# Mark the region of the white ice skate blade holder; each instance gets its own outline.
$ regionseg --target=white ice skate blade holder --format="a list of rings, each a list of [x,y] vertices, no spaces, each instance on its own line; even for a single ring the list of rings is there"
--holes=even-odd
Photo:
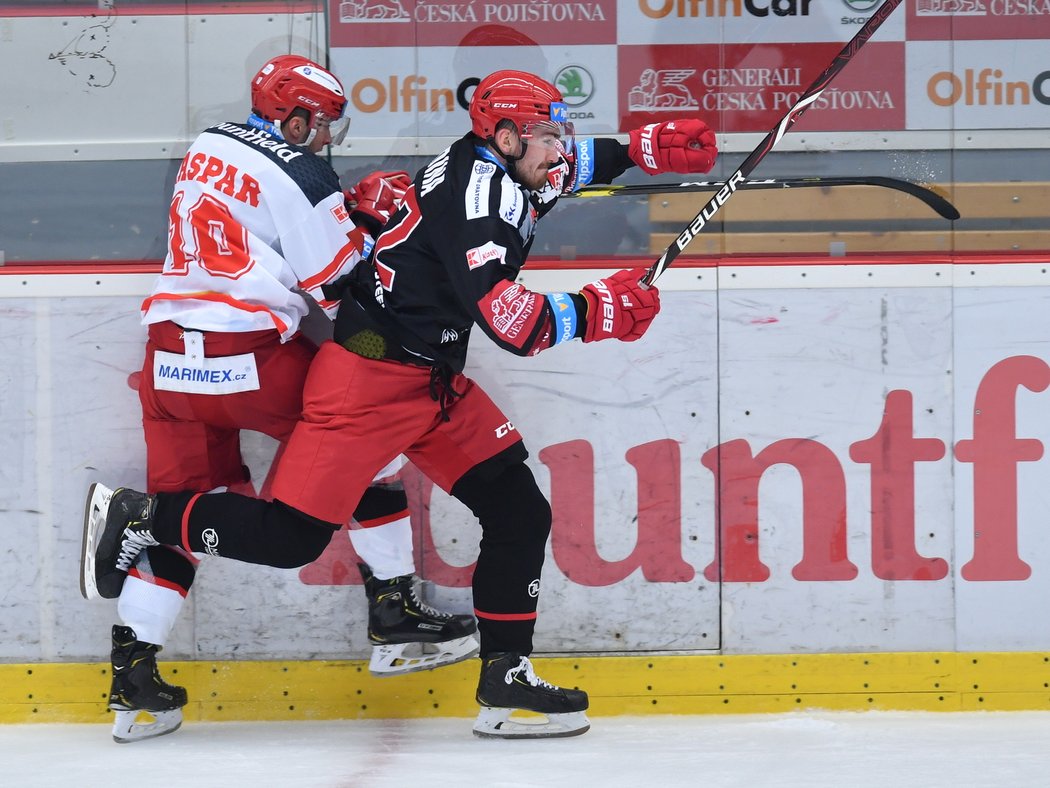
[[[182,710],[178,709],[152,712],[141,710],[117,710],[112,732],[114,741],[121,744],[135,742],[171,733],[179,729],[183,719]]]
[[[93,483],[88,492],[84,520],[84,530],[82,544],[81,577],[80,584],[82,595],[88,600],[101,598],[96,585],[95,572],[95,555],[98,542],[105,528],[107,514],[113,491],[100,483]]]
[[[589,730],[589,721],[584,711],[559,714],[544,715],[515,709],[482,706],[473,726],[474,735],[485,738],[520,739],[557,738],[581,735]]]
[[[454,664],[476,656],[479,652],[479,644],[472,635],[461,638],[432,644],[412,643],[381,645],[374,645],[369,665],[370,674],[377,677],[387,677],[429,670]]]

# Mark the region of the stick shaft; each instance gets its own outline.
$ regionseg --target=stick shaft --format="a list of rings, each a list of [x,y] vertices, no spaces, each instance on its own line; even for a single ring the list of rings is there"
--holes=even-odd
[[[745,181],[738,187],[747,190],[760,190],[806,188],[820,188],[824,189],[843,186],[888,188],[908,194],[919,199],[945,219],[954,220],[959,218],[959,212],[951,202],[936,189],[908,180],[886,176],[863,176],[823,177],[815,176],[799,178],[767,178]],[[715,191],[722,186],[721,181],[652,182],[633,184],[588,186],[564,196],[574,198],[587,197],[628,196]]]

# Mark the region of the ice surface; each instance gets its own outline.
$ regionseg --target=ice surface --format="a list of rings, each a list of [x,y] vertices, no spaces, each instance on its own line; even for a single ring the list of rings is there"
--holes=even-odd
[[[187,723],[175,734],[124,746],[111,742],[109,725],[0,725],[0,785],[13,787],[140,785],[161,788],[271,788],[350,788],[363,785],[378,788],[562,788],[676,788],[683,785],[709,788],[855,788],[897,786],[912,788],[1021,788],[1050,785],[1050,712],[921,713],[917,712],[799,712],[784,715],[593,717],[591,732],[577,738],[537,741],[496,741],[473,738],[470,719],[446,719],[272,723]]]

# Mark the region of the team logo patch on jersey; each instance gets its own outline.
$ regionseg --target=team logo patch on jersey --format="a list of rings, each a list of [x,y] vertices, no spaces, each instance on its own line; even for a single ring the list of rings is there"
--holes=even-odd
[[[345,203],[341,202],[332,208],[331,212],[338,222],[343,223],[350,220],[349,212],[347,210]]]
[[[468,267],[471,270],[482,266],[493,260],[497,260],[502,264],[506,259],[507,248],[490,241],[479,247],[473,248],[467,251],[466,256]]]
[[[563,159],[557,166],[553,167],[548,170],[548,185],[540,193],[541,200],[546,203],[558,196],[563,192],[568,166],[567,162]]]

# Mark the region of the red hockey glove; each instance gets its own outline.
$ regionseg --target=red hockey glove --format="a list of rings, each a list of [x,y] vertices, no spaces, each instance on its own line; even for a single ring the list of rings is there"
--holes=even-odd
[[[402,171],[387,172],[377,171],[365,177],[356,186],[344,192],[349,210],[356,223],[361,224],[363,220],[367,228],[375,236],[394,212],[398,209],[405,194],[412,182],[407,173]]]
[[[713,167],[718,151],[714,132],[700,119],[680,119],[648,125],[630,132],[628,153],[631,159],[643,170],[651,175],[668,172],[685,173],[706,173]]]
[[[638,340],[644,333],[660,310],[659,292],[654,286],[644,290],[640,283],[647,270],[643,268],[621,270],[612,276],[586,285],[580,292],[587,302],[587,323],[583,339],[584,343],[613,338],[628,341]]]

